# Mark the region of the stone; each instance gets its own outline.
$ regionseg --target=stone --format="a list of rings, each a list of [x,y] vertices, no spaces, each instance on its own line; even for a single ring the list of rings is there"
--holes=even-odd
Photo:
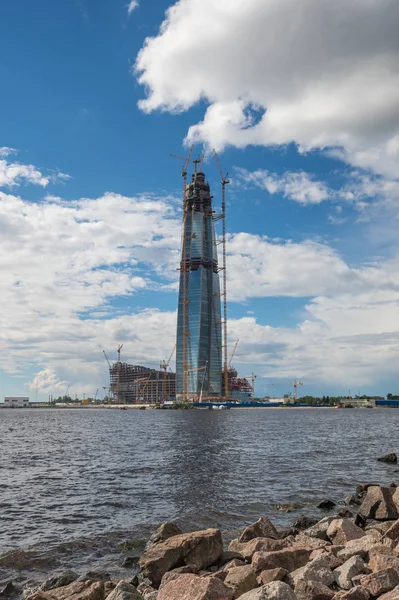
[[[316,504],[316,508],[323,510],[330,510],[336,506],[336,503],[333,501],[329,499],[323,499]]]
[[[372,572],[376,572],[390,567],[394,569],[399,573],[399,558],[385,554],[374,554],[370,559],[368,565]]]
[[[359,515],[367,519],[385,520],[386,519],[398,519],[399,517],[398,509],[393,500],[394,492],[394,488],[375,486],[370,486],[367,490],[366,495],[359,509]]]
[[[295,538],[295,545],[305,546],[313,550],[322,548],[323,549],[328,545],[330,545],[330,542],[323,540],[318,538],[310,537],[306,534],[306,531],[299,533]]]
[[[311,552],[310,559],[311,561],[315,559],[315,558],[322,557],[326,560],[329,567],[333,570],[342,565],[343,561],[335,556],[336,555],[331,552],[327,552],[324,548],[322,549],[318,549]]]
[[[357,526],[351,521],[347,519],[334,519],[328,527],[327,532],[327,536],[333,544],[338,545],[346,545],[350,541],[364,536],[365,535],[362,529]]]
[[[303,580],[308,580],[315,581],[324,585],[327,586],[331,585],[335,580],[332,570],[326,558],[322,556],[320,556],[307,563],[304,567],[303,573],[302,574]]]
[[[143,600],[143,596],[138,592],[136,587],[124,581],[120,581],[107,597],[107,600]]]
[[[287,538],[283,540],[276,540],[269,538],[259,537],[245,543],[241,543],[237,540],[232,540],[229,546],[229,551],[233,551],[238,553],[246,559],[250,560],[255,552],[260,551],[278,551],[287,548],[290,544],[290,540]]]
[[[338,558],[342,559],[344,562],[353,556],[358,555],[362,557],[366,557],[369,551],[377,543],[374,537],[366,535],[361,538],[349,541],[344,548],[337,553]]]
[[[276,569],[263,570],[258,576],[257,581],[259,585],[264,585],[271,582],[276,581],[283,581],[288,574],[288,571],[282,568],[274,568]]]
[[[145,600],[151,599],[151,595],[155,592],[156,594],[158,593],[150,584],[147,579],[147,581],[142,582],[137,586],[137,590],[142,596]]]
[[[399,587],[395,587],[392,591],[386,593],[381,596],[380,596],[379,600],[399,600]]]
[[[44,594],[48,593],[52,598],[56,598],[58,600],[104,600],[104,584],[102,581],[98,582],[94,582],[90,580],[84,581],[77,580],[68,585],[53,589],[49,592],[38,592]],[[38,598],[34,599],[38,600]]]
[[[103,581],[110,580],[111,578],[110,574],[106,572],[102,571],[89,571],[79,577],[77,581],[86,581],[90,580],[92,582],[99,581]]]
[[[239,598],[243,594],[258,586],[256,575],[254,571],[250,565],[244,565],[246,566],[236,567],[229,570],[225,579],[224,580],[225,585],[229,587],[233,590],[233,598]]]
[[[279,539],[279,535],[277,530],[274,526],[272,522],[266,517],[260,517],[255,523],[245,528],[240,537],[239,540],[240,543],[247,542],[255,538],[264,537],[264,538]]]
[[[298,600],[330,600],[334,597],[334,592],[328,587],[319,582],[311,580],[300,580],[295,586],[294,591],[295,595]]]
[[[384,535],[384,537],[392,540],[396,542],[397,544],[399,541],[399,519],[394,522],[386,532]]]
[[[309,516],[303,515],[299,516],[294,522],[292,526],[295,529],[302,531],[307,529],[317,524],[319,521],[317,518]]]
[[[360,580],[360,584],[368,591],[371,596],[377,597],[385,593],[390,591],[399,584],[399,574],[393,568],[389,568],[364,576]]]
[[[353,495],[348,495],[344,500],[344,504],[348,505],[349,506],[358,506],[361,504],[361,500],[358,495],[355,495],[351,494]]]
[[[298,532],[299,530],[293,527],[278,527],[277,529],[279,536],[280,540],[291,536],[295,536]]]
[[[304,532],[307,536],[324,540],[328,541],[327,532],[328,528],[330,524],[336,518],[331,516],[330,517],[326,517],[319,521],[314,525],[305,530]]]
[[[218,562],[218,564],[220,567],[226,564],[235,559],[246,562],[245,561],[244,557],[241,553],[232,551],[224,551]]]
[[[368,552],[369,561],[374,555],[379,554],[385,554],[389,556],[395,556],[394,550],[385,544],[377,543],[376,545],[372,546]]]
[[[283,582],[279,581],[275,581],[264,585],[260,588],[250,591],[244,594],[240,598],[240,600],[297,600],[295,595],[293,591],[290,586]]]
[[[158,587],[164,574],[175,567],[180,566],[187,565],[193,568],[193,570],[199,570],[216,563],[222,555],[223,549],[221,534],[219,530],[213,529],[177,535],[170,538],[151,547],[145,551],[139,561],[143,576],[148,578],[155,587]]]
[[[145,545],[145,550],[149,549],[150,547],[156,544],[166,540],[174,536],[179,535],[183,533],[181,529],[173,522],[166,522],[161,524],[157,529],[151,536],[147,542],[146,547]]]
[[[362,558],[359,556],[354,556],[349,559],[341,566],[334,570],[334,574],[335,580],[339,587],[348,590],[353,586],[352,580],[355,576],[369,572],[366,565]]]
[[[183,566],[185,567],[179,567],[169,571],[164,574],[161,581],[159,588],[160,589],[165,586],[168,582],[183,574],[192,573],[194,573],[193,572],[192,568],[188,566]]]
[[[288,549],[272,552],[255,552],[252,558],[252,565],[255,571],[259,572],[267,569],[271,569],[280,567],[286,569],[289,573],[303,566],[305,566],[308,561],[312,549],[297,547],[295,548],[286,548]]]
[[[234,567],[243,566],[245,565],[245,561],[244,560],[240,560],[236,558],[234,559],[233,559],[229,562],[225,564],[222,568],[224,570],[228,570]]]
[[[347,508],[342,508],[337,512],[336,516],[339,518],[347,518],[349,519],[353,517],[353,513]]]
[[[334,595],[334,600],[369,600],[369,594],[366,589],[361,586],[356,586],[345,592],[340,592]]]
[[[11,581],[8,581],[0,591],[0,598],[8,598],[22,594],[22,589],[17,586]]]
[[[175,579],[167,583],[163,588],[159,590],[157,600],[233,600],[233,593],[232,589],[228,587],[217,577],[200,577],[194,574],[183,574]]]
[[[295,570],[288,574],[284,580],[287,583],[294,589],[296,584],[300,581],[303,580],[303,574],[305,567],[305,566],[295,569]]]
[[[393,452],[379,458],[377,458],[377,461],[386,463],[391,464],[397,464],[398,461],[396,453]]]
[[[291,503],[287,503],[285,504],[277,504],[275,507],[275,509],[282,512],[289,513],[299,509],[300,507],[300,505],[299,504]]]

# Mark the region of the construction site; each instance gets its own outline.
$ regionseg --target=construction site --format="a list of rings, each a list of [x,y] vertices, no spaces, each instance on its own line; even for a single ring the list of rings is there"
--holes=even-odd
[[[228,175],[223,174],[217,152],[213,152],[221,179],[221,212],[214,210],[210,187],[202,170],[204,155],[192,161],[192,147],[188,156],[184,158],[171,155],[183,161],[182,247],[181,252],[176,344],[168,360],[161,361],[159,369],[121,362],[121,345],[118,349],[118,360],[112,365],[104,351],[109,368],[110,381],[109,390],[111,399],[118,404],[162,404],[175,401],[192,403],[215,401],[248,402],[254,398],[255,374],[241,379],[232,364],[239,340],[237,340],[229,358],[227,344],[227,270],[226,237],[226,186],[229,182]],[[172,372],[169,365],[176,349],[176,372]],[[188,170],[192,163],[193,169],[191,180],[187,182]],[[216,224],[221,225],[220,236],[216,236]]]

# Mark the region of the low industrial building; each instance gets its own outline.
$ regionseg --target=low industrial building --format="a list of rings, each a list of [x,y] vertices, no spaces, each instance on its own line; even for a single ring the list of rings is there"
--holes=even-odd
[[[29,397],[5,397],[4,400],[4,406],[10,408],[21,408],[28,407],[30,406],[29,401]]]

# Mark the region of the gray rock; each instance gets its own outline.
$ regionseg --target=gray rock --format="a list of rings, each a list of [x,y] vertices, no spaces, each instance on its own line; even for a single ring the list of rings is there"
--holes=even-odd
[[[396,453],[393,452],[386,455],[377,459],[377,461],[392,464],[397,464],[398,461]]]
[[[137,590],[134,586],[124,581],[120,581],[112,592],[107,596],[107,600],[143,600],[143,597]]]
[[[330,524],[334,519],[335,517],[330,516],[326,517],[319,521],[314,525],[305,530],[304,532],[307,536],[327,541],[328,540],[327,533],[328,528]]]
[[[336,506],[336,503],[333,501],[329,499],[323,499],[316,504],[316,508],[323,510],[330,510]]]
[[[239,539],[239,543],[247,542],[255,538],[262,537],[274,539],[279,539],[279,535],[278,532],[271,521],[266,517],[260,517],[256,522],[252,524],[245,528]]]
[[[165,522],[158,527],[156,531],[152,534],[147,543],[145,547],[145,551],[151,547],[156,544],[166,540],[173,536],[183,534],[182,530],[173,522]]]
[[[3,598],[8,598],[19,595],[22,593],[22,589],[17,586],[11,581],[10,581],[5,584],[5,585],[0,591],[0,597]]]
[[[331,600],[335,593],[328,587],[324,585],[319,582],[308,580],[300,580],[296,585],[294,591],[295,595],[298,600]]]
[[[240,600],[297,600],[296,596],[290,586],[280,581],[276,581],[264,585],[260,588],[252,590],[240,596]]]
[[[42,591],[46,591],[60,587],[66,586],[75,581],[79,578],[79,575],[73,571],[68,570],[60,575],[55,576],[48,579],[38,588]],[[89,580],[89,577],[85,578]]]
[[[351,589],[353,585],[352,580],[355,576],[362,574],[367,573],[368,570],[363,560],[360,556],[354,556],[349,559],[341,566],[334,570],[334,575],[335,579],[339,587],[343,589],[347,590]]]
[[[322,556],[314,559],[305,565],[304,569],[302,574],[303,580],[309,580],[317,582],[327,586],[331,585],[335,581],[334,576],[327,559]]]

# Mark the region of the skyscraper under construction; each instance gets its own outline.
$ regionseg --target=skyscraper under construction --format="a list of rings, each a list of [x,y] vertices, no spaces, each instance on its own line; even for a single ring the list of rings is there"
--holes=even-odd
[[[220,283],[214,223],[215,219],[209,185],[202,172],[196,172],[185,189],[183,207],[183,226],[177,330],[176,355],[176,389],[177,399],[195,399],[201,396],[222,396],[222,329]]]

